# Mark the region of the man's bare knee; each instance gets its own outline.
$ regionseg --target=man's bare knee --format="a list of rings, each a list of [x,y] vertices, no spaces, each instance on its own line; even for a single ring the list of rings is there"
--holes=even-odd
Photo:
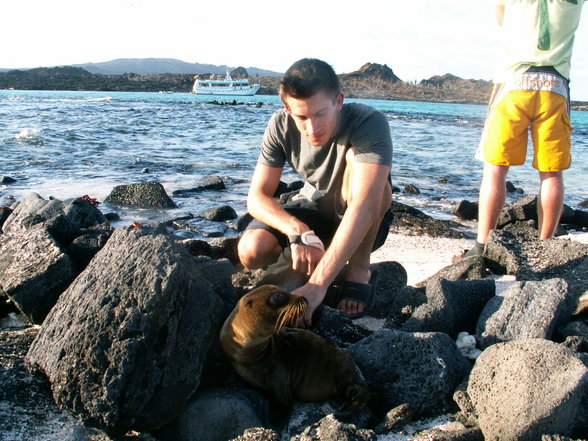
[[[267,231],[263,230],[248,230],[243,235],[239,241],[237,250],[240,261],[246,268],[253,269],[263,268],[276,259],[281,249],[275,236]]]

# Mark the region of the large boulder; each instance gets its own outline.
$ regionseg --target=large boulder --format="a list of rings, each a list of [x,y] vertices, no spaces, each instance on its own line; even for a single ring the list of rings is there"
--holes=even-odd
[[[8,234],[12,229],[17,230],[26,229],[34,225],[55,217],[63,213],[63,202],[55,199],[50,200],[46,200],[36,193],[30,193],[26,198],[19,202],[3,225],[4,232]]]
[[[479,425],[486,440],[517,441],[536,441],[544,434],[570,435],[575,423],[579,406],[588,386],[588,369],[574,352],[556,343],[540,339],[526,339],[507,343],[497,344],[485,350],[477,360],[469,378],[467,392],[475,408]]]
[[[46,319],[26,358],[29,371],[43,373],[49,380],[54,398],[58,405],[69,410],[86,424],[119,436],[130,429],[149,430],[162,426],[176,416],[199,385],[200,374],[209,345],[215,337],[222,318],[221,302],[187,250],[163,234],[158,234],[148,229],[117,229],[105,246],[61,297]]]
[[[368,382],[370,390],[377,398],[379,410],[382,414],[401,404],[409,403],[420,416],[433,416],[450,410],[453,405],[452,394],[472,366],[459,351],[454,342],[446,333],[412,333],[388,330],[381,330],[347,348]]]
[[[388,314],[384,324],[384,328],[399,330],[412,315],[416,309],[427,301],[426,292],[425,287],[417,288],[410,286],[406,286],[397,290],[394,297],[389,305],[387,305]]]
[[[569,321],[574,309],[575,303],[567,288],[566,282],[561,279],[552,279],[544,281],[514,282],[507,290],[490,299],[484,308],[478,320],[476,338],[481,348],[486,348],[496,343],[528,338],[536,338],[551,339],[556,329]]]
[[[72,416],[60,410],[56,405],[44,381],[30,376],[24,365],[24,357],[31,343],[38,332],[38,327],[0,329],[0,441],[78,441],[91,439],[67,435],[83,430],[82,424]]]
[[[370,316],[381,318],[385,318],[390,312],[390,307],[395,301],[398,291],[407,285],[407,274],[406,270],[400,263],[392,261],[386,261],[373,264],[372,271],[377,271],[378,281],[376,291],[374,304],[369,313]]]
[[[31,323],[40,324],[61,295],[77,275],[78,271],[73,261],[53,238],[43,223],[32,227],[28,230],[13,231],[9,234],[0,235],[0,293],[9,298]]]
[[[427,301],[416,309],[411,317],[407,320],[402,329],[409,332],[443,332],[455,339],[462,330],[472,334],[475,330],[477,318],[486,304],[495,295],[495,284],[493,280],[455,281],[450,281],[443,279],[435,279],[426,286]]]
[[[505,270],[507,274],[513,275],[519,280],[539,280],[549,277],[556,277],[558,273],[563,272],[580,264],[584,260],[588,259],[588,245],[576,241],[560,239],[536,240],[528,240],[512,232],[503,230],[492,230],[489,235],[485,256],[496,263]]]
[[[70,199],[63,201],[56,199],[46,200],[36,193],[31,193],[19,203],[5,222],[3,227],[5,234],[9,234],[30,228],[37,224],[44,223],[57,241],[65,248],[73,239],[81,234],[80,230],[106,223],[107,220],[100,210],[86,199],[80,198]]]
[[[363,339],[373,332],[359,325],[351,319],[345,314],[329,306],[321,305],[317,310],[313,316],[312,321],[312,331],[330,341],[339,347],[344,348]]]
[[[197,394],[189,402],[176,419],[155,433],[159,441],[225,441],[239,436],[247,429],[258,427],[267,427],[268,423],[265,418],[269,412],[267,399],[258,392],[247,388],[228,388],[210,390]]]
[[[100,225],[107,230],[106,219],[100,211],[86,199],[80,198],[63,201],[55,199],[46,200],[36,193],[32,193],[17,204],[4,225],[4,234],[0,236],[0,293],[3,291],[32,323],[41,323],[44,318],[59,296],[63,292],[89,260],[108,238],[109,232],[95,243],[90,253],[83,256],[75,252],[76,247],[69,248],[74,241],[83,242],[83,238],[89,230]]]
[[[166,192],[162,184],[157,182],[147,182],[135,184],[120,185],[113,188],[111,192],[106,198],[104,202],[119,205],[126,205],[147,208],[166,209],[177,208],[177,206],[172,200]]]
[[[462,259],[455,263],[447,266],[443,268],[433,275],[415,285],[417,287],[425,287],[432,281],[436,279],[444,279],[449,281],[466,280],[478,280],[487,277],[488,273],[485,264],[485,259],[480,256],[474,256],[466,259]]]
[[[498,221],[498,228],[501,228],[508,224],[513,223],[518,221],[537,220],[537,196],[530,194],[524,196],[517,200],[505,205],[500,213]]]

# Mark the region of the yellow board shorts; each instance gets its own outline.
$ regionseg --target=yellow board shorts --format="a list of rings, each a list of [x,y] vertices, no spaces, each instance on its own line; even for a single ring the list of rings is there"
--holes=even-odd
[[[526,72],[509,83],[495,85],[489,107],[488,114],[476,157],[491,164],[504,166],[521,165],[526,161],[529,127],[534,149],[533,168],[543,172],[560,172],[571,166],[571,125],[569,109],[569,91],[567,81],[563,77],[548,73]]]

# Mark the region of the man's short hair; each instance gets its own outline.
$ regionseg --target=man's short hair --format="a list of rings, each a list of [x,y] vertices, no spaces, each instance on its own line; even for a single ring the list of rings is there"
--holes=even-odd
[[[334,101],[341,91],[339,79],[334,70],[329,64],[321,60],[308,58],[304,58],[294,63],[286,72],[280,83],[280,97],[284,103],[286,97],[291,97],[299,99],[306,99],[311,97],[323,89]]]

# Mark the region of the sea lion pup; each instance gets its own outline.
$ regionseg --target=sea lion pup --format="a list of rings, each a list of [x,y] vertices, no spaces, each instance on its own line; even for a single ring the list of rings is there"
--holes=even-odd
[[[243,296],[224,323],[220,333],[220,343],[236,372],[251,385],[268,392],[270,396],[287,409],[291,407],[293,401],[320,402],[340,398],[346,399],[344,405],[335,412],[338,416],[346,416],[364,407],[367,403],[369,396],[365,380],[350,355],[324,338],[304,329],[285,327],[293,324],[304,315],[308,301],[303,297],[291,294],[273,285],[264,285]]]

